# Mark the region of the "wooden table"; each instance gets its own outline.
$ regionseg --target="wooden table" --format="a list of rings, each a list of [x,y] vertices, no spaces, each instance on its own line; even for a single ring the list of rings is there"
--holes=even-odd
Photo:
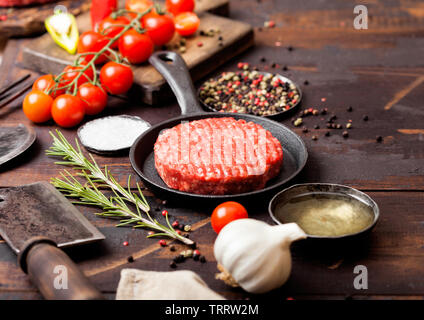
[[[269,1],[250,1],[232,0],[231,5],[231,17],[251,23],[256,27],[256,47],[218,70],[234,69],[237,61],[245,61],[262,69],[281,73],[290,77],[302,85],[304,96],[303,107],[327,107],[337,115],[343,125],[351,118],[353,125],[346,140],[341,135],[342,130],[333,130],[331,137],[324,137],[325,124],[319,117],[305,119],[310,133],[303,133],[301,128],[294,129],[306,142],[310,156],[306,168],[292,184],[298,182],[329,182],[349,185],[364,191],[376,200],[381,209],[381,219],[367,241],[332,252],[327,246],[312,251],[299,244],[293,248],[294,263],[292,277],[284,287],[260,298],[277,297],[332,299],[382,299],[395,298],[422,299],[424,295],[424,121],[424,66],[422,58],[424,53],[424,12],[420,1],[400,1],[398,6],[393,3],[372,2],[369,6],[369,30],[355,30],[352,25],[354,1],[324,1],[318,6],[315,2]],[[170,251],[159,247],[156,240],[146,239],[147,231],[114,227],[114,221],[95,217],[92,209],[85,207],[78,207],[107,237],[104,242],[70,250],[69,253],[95,284],[110,298],[114,297],[122,268],[170,271],[169,262],[173,255]],[[182,222],[193,224],[194,231],[190,237],[197,241],[208,261],[205,265],[191,260],[180,265],[178,269],[189,269],[198,273],[210,287],[228,298],[245,298],[250,296],[239,289],[231,289],[213,277],[216,271],[212,248],[215,235],[210,226],[209,216],[213,208],[206,204],[188,209],[185,203],[168,203],[164,206],[161,201],[147,192],[154,214],[160,216],[159,210],[165,208]],[[56,177],[62,168],[44,154],[51,142],[48,131],[54,129],[54,125],[34,126],[38,136],[36,143],[22,156],[0,169],[0,187],[10,187]],[[3,241],[0,245],[0,299],[36,299],[41,297],[16,265],[16,257]],[[111,99],[107,114],[136,114],[153,123],[178,115],[179,110],[175,102],[162,106],[148,106]],[[19,67],[20,49],[26,40],[10,40],[4,54],[0,74],[0,86],[26,72]],[[128,174],[134,174],[127,157],[95,157],[99,164],[108,166],[123,183]],[[31,126],[21,111],[20,101],[0,111],[0,124],[24,123]],[[365,265],[368,270],[368,290],[356,290],[353,285],[355,265]],[[250,216],[270,222],[266,207],[268,198],[257,205],[248,204]],[[263,28],[264,21],[272,19],[277,23],[275,28]],[[75,137],[76,130],[62,130],[69,140]],[[384,138],[382,143],[375,142],[378,134]],[[131,254],[136,262],[128,263],[127,259]],[[290,119],[283,119],[283,123],[291,127]],[[346,112],[348,106],[353,106],[353,113]],[[319,137],[317,141],[311,140],[312,134]],[[368,122],[362,120],[364,115],[370,117]],[[129,241],[129,246],[122,246],[123,241]],[[318,122],[322,129],[313,129]],[[272,69],[273,62],[279,65]]]

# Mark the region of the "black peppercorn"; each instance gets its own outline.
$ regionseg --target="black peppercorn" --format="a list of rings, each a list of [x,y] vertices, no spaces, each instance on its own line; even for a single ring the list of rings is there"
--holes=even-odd
[[[170,264],[170,267],[174,269],[178,266],[176,264],[173,260]]]
[[[287,66],[283,66],[282,70],[285,71],[289,70],[288,69],[288,67]]]
[[[369,119],[369,118],[366,114],[365,116],[364,114],[363,121],[368,121]]]
[[[291,46],[290,46],[288,47],[287,48],[288,51],[292,51],[295,49]]]
[[[177,263],[181,263],[185,261],[185,257],[182,255],[176,255],[178,256],[174,257],[173,262]]]
[[[190,245],[188,246],[192,249],[196,249],[197,245],[197,244],[198,243],[194,242]]]
[[[379,135],[379,136],[376,137],[376,141],[378,142],[382,142],[383,141],[383,137]]]
[[[315,129],[320,129],[319,125],[315,125],[314,128]]]
[[[348,112],[352,112],[353,111],[353,107],[351,106],[350,105],[347,109]]]
[[[261,57],[260,61],[263,62],[267,61],[266,60],[266,58],[265,57]]]
[[[170,250],[171,252],[175,252],[176,250],[175,246],[170,246]]]
[[[201,255],[199,258],[199,259],[201,263],[205,263],[206,261],[206,260],[205,256]]]
[[[128,262],[130,263],[134,262],[134,260],[133,256],[129,256],[127,259]]]
[[[347,131],[344,131],[342,134],[343,137],[346,138],[350,135],[349,134]]]
[[[330,136],[330,132],[328,130],[325,134],[326,137],[329,137]]]
[[[313,137],[312,135],[312,140],[314,140],[314,141],[318,140],[318,138],[315,134]]]
[[[308,128],[307,127],[303,127],[302,130],[302,132],[307,133],[308,132]]]

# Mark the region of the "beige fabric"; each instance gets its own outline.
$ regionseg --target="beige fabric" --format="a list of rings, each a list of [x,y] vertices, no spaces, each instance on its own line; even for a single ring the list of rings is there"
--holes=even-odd
[[[194,272],[187,270],[168,272],[162,272],[146,271],[134,269],[123,269],[121,272],[121,278],[118,286],[116,300],[224,300],[224,298],[211,290],[201,278]]]

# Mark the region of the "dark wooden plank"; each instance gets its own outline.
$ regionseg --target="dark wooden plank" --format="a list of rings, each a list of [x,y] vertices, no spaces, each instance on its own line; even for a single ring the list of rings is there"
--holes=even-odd
[[[328,246],[322,247],[309,247],[299,243],[293,246],[293,273],[287,284],[280,289],[261,297],[250,297],[256,299],[293,297],[300,298],[312,295],[316,297],[336,296],[341,297],[350,296],[377,295],[375,296],[392,295],[396,296],[409,295],[419,297],[424,295],[424,281],[421,276],[424,254],[421,238],[424,226],[422,216],[424,204],[424,198],[421,192],[373,192],[368,194],[375,199],[381,210],[381,219],[367,241],[331,251]],[[166,248],[160,248],[156,240],[144,238],[147,231],[113,227],[110,221],[92,215],[93,210],[80,207],[85,215],[106,235],[107,239],[102,243],[67,250],[70,255],[102,292],[115,292],[120,275],[120,270],[130,267],[147,270],[170,271],[169,262],[175,254]],[[190,235],[198,244],[201,251],[209,262],[203,264],[191,260],[179,265],[177,269],[189,269],[199,274],[211,288],[229,298],[245,298],[251,296],[239,289],[232,289],[213,277],[217,271],[213,253],[213,245],[216,235],[210,226],[207,218],[212,208],[206,206],[196,209],[183,209],[181,205],[167,204],[170,213],[184,223],[192,223],[196,230]],[[0,290],[23,291],[31,290],[32,286],[15,264],[16,257],[5,243],[0,243]],[[368,290],[354,290],[353,283],[354,275],[353,270],[356,265],[364,265],[368,268],[369,286]],[[250,209],[250,216],[272,223],[266,212],[260,206],[256,209]],[[130,254],[135,258],[135,262],[129,264],[126,259]],[[125,239],[131,244],[127,248],[121,245]],[[152,211],[160,218],[160,211]]]

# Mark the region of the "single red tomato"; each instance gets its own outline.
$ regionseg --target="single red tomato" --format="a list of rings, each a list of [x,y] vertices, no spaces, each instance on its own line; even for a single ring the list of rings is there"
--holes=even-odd
[[[126,0],[125,5],[125,7],[127,10],[139,12],[143,13],[144,12],[154,5],[153,1],[147,0]]]
[[[51,89],[55,87],[56,83],[54,80],[54,76],[51,74],[46,74],[36,79],[32,87],[33,92],[34,91],[39,90],[37,91],[42,91],[46,93]],[[64,90],[55,90],[50,93],[50,95],[54,98],[58,96],[59,95],[64,93]]]
[[[159,14],[155,12],[151,12],[143,17],[142,20],[143,27],[148,30],[146,31],[156,46],[161,46],[169,42],[173,38],[175,31],[175,27],[173,19],[169,15],[163,14]]]
[[[128,91],[131,87],[133,83],[133,73],[130,67],[126,65],[110,61],[101,68],[100,75],[100,81],[102,85],[109,93],[117,95],[122,94]]]
[[[192,12],[185,12],[176,16],[174,20],[175,24],[175,28],[177,32],[178,33],[182,36],[189,36],[194,34],[197,30],[200,24],[200,21],[196,14]]]
[[[186,12],[193,12],[195,7],[195,1],[193,0],[166,0],[166,9],[170,12],[175,16],[176,16],[181,13]]]
[[[78,88],[77,96],[81,99],[84,105],[85,109],[85,113],[89,115],[94,115],[99,113],[104,110],[107,104],[108,97],[106,93],[103,88],[94,85],[90,83],[85,83]]]
[[[245,208],[240,204],[236,202],[231,201],[225,202],[217,206],[214,210],[211,217],[211,223],[212,227],[216,233],[219,233],[222,228],[226,225],[232,221],[239,219],[248,218],[248,214]]]
[[[23,103],[23,110],[27,118],[32,121],[36,123],[42,123],[47,121],[51,119],[51,111],[53,100],[53,98],[42,91],[38,90],[33,90],[25,96]]]
[[[150,37],[146,34],[139,34],[136,30],[132,29],[123,34],[123,35],[119,40],[119,50],[122,55],[127,58],[129,62],[133,64],[137,64],[145,62],[150,57],[154,50],[154,44]]]
[[[80,74],[82,69],[86,66],[86,62],[82,61],[79,66],[69,66],[65,67],[63,71],[64,73],[60,81],[59,86],[60,87],[62,87],[69,84]],[[84,83],[89,82],[87,81],[93,80],[94,76],[93,70],[90,66],[78,79],[77,81],[77,85],[78,87]],[[73,87],[69,89],[73,90]]]
[[[80,35],[77,49],[77,53],[80,54],[91,52],[98,52],[102,49],[108,44],[109,40],[107,37],[97,32],[91,31],[86,31]],[[95,63],[98,64],[105,62],[107,59],[107,55],[103,54],[96,59]],[[91,55],[86,55],[81,57],[81,61],[89,62],[93,59],[94,55],[90,54]]]
[[[79,97],[67,94],[63,94],[56,98],[53,102],[51,112],[53,119],[59,126],[67,128],[73,127],[80,123],[84,117],[85,113],[84,104]]]
[[[109,39],[111,39],[118,35],[123,29],[123,25],[127,25],[130,21],[126,18],[121,16],[114,19],[110,16],[101,21],[98,28],[99,29],[99,33],[105,36]],[[118,46],[119,38],[118,40],[114,42],[111,46],[111,48],[117,48]]]

